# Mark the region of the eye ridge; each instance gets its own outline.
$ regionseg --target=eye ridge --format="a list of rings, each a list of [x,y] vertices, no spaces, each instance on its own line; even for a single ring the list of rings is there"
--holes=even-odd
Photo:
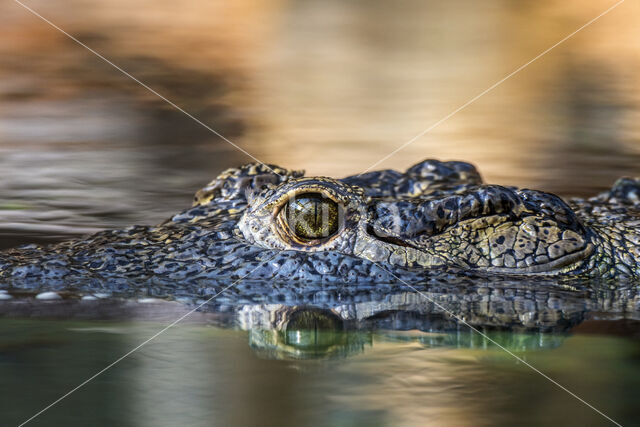
[[[339,208],[338,203],[320,193],[310,192],[296,195],[287,201],[283,210],[284,216],[284,222],[292,234],[301,241],[306,242],[329,238],[337,233],[339,226]]]

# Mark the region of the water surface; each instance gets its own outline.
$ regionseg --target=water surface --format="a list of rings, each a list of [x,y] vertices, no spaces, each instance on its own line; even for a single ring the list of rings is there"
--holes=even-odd
[[[606,420],[481,337],[464,329],[448,333],[409,331],[348,331],[339,341],[350,342],[349,350],[326,352],[318,358],[306,360],[282,350],[278,359],[265,342],[254,337],[264,331],[245,331],[191,323],[178,327],[152,342],[36,420],[33,425],[207,426],[212,425],[488,425],[610,425]],[[3,338],[0,369],[3,389],[12,391],[2,400],[3,425],[14,425],[78,384],[163,327],[163,322],[108,322],[9,320],[0,323]],[[635,425],[639,415],[635,391],[640,387],[638,356],[640,349],[638,341],[615,336],[578,334],[572,335],[488,333],[493,338],[624,425]]]

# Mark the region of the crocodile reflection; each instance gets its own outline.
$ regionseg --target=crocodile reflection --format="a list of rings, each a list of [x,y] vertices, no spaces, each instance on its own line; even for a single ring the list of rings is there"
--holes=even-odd
[[[265,306],[254,306],[249,309],[266,310],[268,315],[273,315],[275,323],[271,325],[248,325],[249,343],[260,357],[272,359],[307,359],[345,357],[363,352],[365,348],[372,345],[372,331],[348,329],[346,322],[331,310],[324,310],[315,308],[269,305]]]
[[[556,282],[463,278],[454,275],[446,282],[439,280],[415,285],[413,289],[399,284],[357,284],[295,285],[284,282],[265,283],[260,281],[239,283],[232,287],[217,286],[202,288],[208,292],[197,297],[198,289],[186,288],[184,296],[174,294],[183,284],[146,286],[145,293],[103,296],[88,299],[81,293],[62,294],[63,298],[51,301],[37,300],[26,294],[3,299],[0,292],[0,317],[22,317],[120,319],[157,319],[165,324],[189,314],[191,322],[201,322],[227,328],[239,328],[248,332],[249,344],[260,357],[286,360],[345,358],[366,352],[381,342],[404,341],[427,347],[490,348],[496,345],[468,327],[475,328],[505,348],[515,351],[555,348],[561,344],[564,336],[573,333],[576,327],[599,322],[608,326],[622,320],[629,321],[636,331],[640,331],[640,290],[634,285],[609,288],[592,283],[581,287],[560,285]],[[152,296],[164,298],[148,299]]]
[[[496,343],[512,351],[522,351],[555,348],[561,345],[566,335],[585,320],[607,321],[625,317],[639,319],[640,298],[634,293],[602,291],[589,295],[578,296],[575,291],[551,291],[533,292],[517,287],[487,286],[465,293],[450,293],[453,289],[444,287],[431,292],[399,292],[382,299],[369,300],[356,298],[343,304],[326,304],[322,307],[306,305],[264,304],[249,304],[236,308],[235,317],[236,324],[249,333],[249,344],[259,356],[264,358],[292,360],[347,357],[363,353],[380,341],[405,341],[428,347],[483,348],[495,347]],[[453,314],[483,333],[478,333],[452,316]]]
[[[501,331],[485,331],[485,337],[470,329],[462,330],[455,327],[455,323],[438,316],[420,318],[417,313],[405,312],[384,313],[380,316],[366,321],[363,329],[350,329],[347,322],[331,311],[300,307],[270,307],[262,306],[257,309],[275,309],[281,315],[282,323],[271,328],[249,327],[249,344],[261,358],[289,360],[332,358],[348,357],[362,353],[374,345],[374,341],[414,342],[427,347],[485,348],[494,345],[487,337],[505,347],[516,351],[551,348],[555,348],[562,343],[564,336],[544,333],[505,333]],[[413,329],[412,330],[376,329],[374,325],[390,326],[399,322],[405,324],[411,323],[418,327],[428,326],[431,332]]]

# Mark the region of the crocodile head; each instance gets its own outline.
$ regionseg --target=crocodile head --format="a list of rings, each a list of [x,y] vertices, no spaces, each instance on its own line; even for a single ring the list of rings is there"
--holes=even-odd
[[[0,253],[0,278],[15,283],[58,280],[64,287],[71,279],[85,281],[89,278],[110,279],[110,283],[137,278],[178,280],[184,283],[201,280],[269,280],[310,283],[327,282],[390,282],[398,280],[420,280],[455,273],[518,275],[595,275],[601,277],[640,278],[640,245],[637,197],[640,181],[621,180],[612,191],[592,199],[566,202],[551,193],[484,184],[477,170],[469,163],[425,160],[402,173],[388,169],[340,179],[304,176],[303,172],[255,163],[227,170],[196,194],[193,206],[155,227],[140,226],[102,232],[81,241],[66,242],[46,248],[33,246]]]
[[[561,272],[589,256],[594,251],[589,235],[569,206],[558,197],[547,193],[482,184],[480,176],[471,165],[459,162],[441,162],[429,160],[412,167],[403,175],[390,170],[342,179],[293,177],[278,185],[273,185],[256,193],[247,193],[248,206],[237,224],[242,237],[251,244],[266,248],[299,251],[309,253],[334,252],[392,266],[426,269],[451,268],[516,274]]]

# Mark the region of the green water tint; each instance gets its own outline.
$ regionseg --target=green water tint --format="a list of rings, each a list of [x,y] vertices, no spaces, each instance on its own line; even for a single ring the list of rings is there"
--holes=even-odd
[[[32,425],[60,426],[67,425],[169,425],[412,425],[429,420],[446,425],[607,425],[603,418],[476,333],[464,328],[447,332],[426,332],[415,330],[350,330],[329,317],[306,312],[290,320],[285,328],[243,330],[190,323],[175,326],[41,416]],[[123,322],[28,320],[4,319],[0,323],[0,388],[10,391],[0,401],[1,425],[18,424],[164,327],[166,323],[133,321]],[[640,343],[635,339],[606,336],[486,331],[486,335],[545,373],[621,423],[632,426],[640,415],[635,391],[640,390]]]
[[[429,348],[448,347],[462,349],[479,349],[486,350],[498,348],[498,345],[513,352],[560,347],[565,337],[561,335],[535,334],[523,334],[503,332],[489,333],[485,336],[469,331],[453,333],[436,333],[426,334],[418,331],[414,334],[398,334],[393,331],[378,332],[321,330],[315,329],[295,329],[286,331],[264,330],[251,330],[249,337],[251,346],[261,357],[279,359],[307,359],[347,357],[364,352],[373,345],[375,340],[379,340],[401,344],[415,343]]]
[[[5,204],[0,204],[0,210],[23,210],[31,208],[31,206],[26,204],[16,203],[3,203]]]
[[[355,330],[347,329],[342,321],[329,311],[307,309],[294,312],[279,328],[267,329],[256,328],[249,330],[249,341],[251,346],[261,357],[277,359],[311,359],[347,357],[364,352],[373,345],[375,341],[403,344],[414,343],[430,348],[445,347],[467,349],[494,349],[500,346],[514,352],[559,347],[562,343],[566,335],[537,333],[520,333],[497,331],[476,332],[463,325],[454,331],[446,332],[424,332],[416,329],[406,331],[392,330]]]

